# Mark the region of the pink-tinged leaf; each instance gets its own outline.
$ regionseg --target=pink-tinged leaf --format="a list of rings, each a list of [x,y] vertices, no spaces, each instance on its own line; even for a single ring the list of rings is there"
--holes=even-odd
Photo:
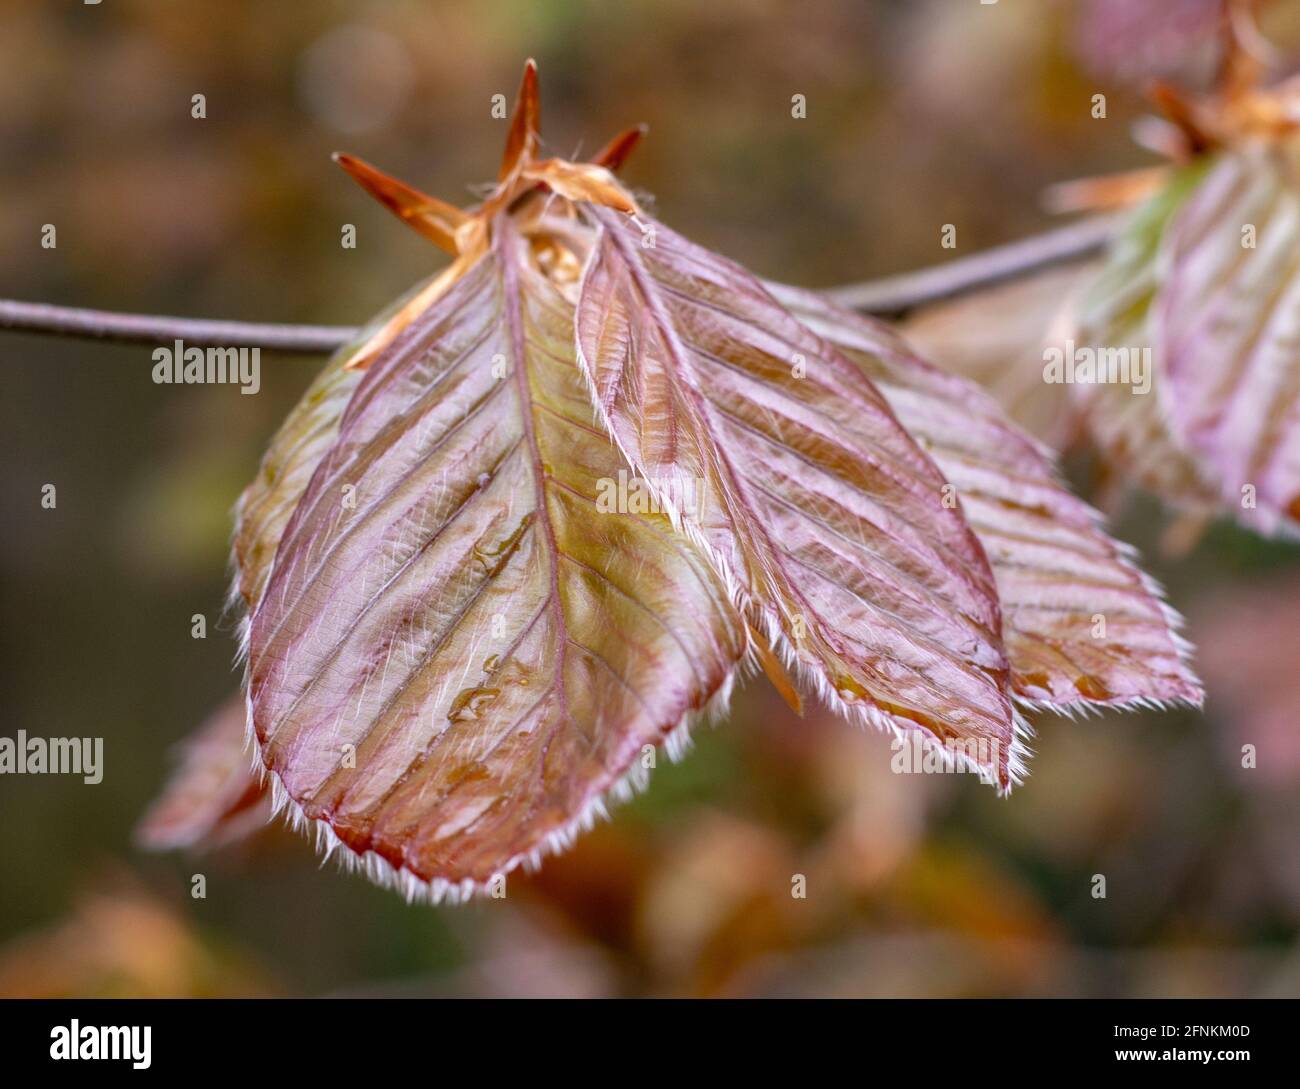
[[[261,755],[282,798],[374,877],[433,898],[470,893],[518,864],[564,844],[614,796],[645,778],[645,753],[725,694],[747,641],[743,625],[702,555],[659,514],[609,509],[600,500],[629,470],[606,435],[593,425],[590,403],[573,355],[573,306],[537,270],[510,219],[494,220],[492,249],[377,357],[352,394],[333,446],[319,464],[281,540],[267,590],[251,620],[249,653],[251,704]]]
[[[1165,373],[1161,394],[1170,423],[1181,442],[1213,470],[1223,502],[1245,522],[1267,533],[1294,526],[1300,518],[1300,143],[1251,147],[1224,155],[1173,219],[1165,235],[1162,256],[1168,270],[1155,309],[1155,327]]]
[[[1078,414],[1065,386],[1044,381],[1044,349],[1059,345],[1072,329],[1073,311],[1080,295],[1099,270],[1095,262],[1085,261],[1057,268],[921,308],[902,322],[898,329],[922,356],[950,373],[963,376],[992,393],[1012,421],[1054,448],[1064,448],[1078,433]]]
[[[1111,475],[1106,484],[1120,494],[1137,487],[1157,496],[1173,509],[1202,517],[1218,506],[1213,484],[1208,481],[1205,467],[1197,462],[1171,432],[1156,393],[1135,396],[1125,385],[1097,383],[1071,386],[1071,396],[1080,406],[1093,445],[1098,449],[1103,466]],[[1109,326],[1114,343],[1126,345],[1151,345],[1151,333],[1147,321]],[[1163,381],[1156,359],[1156,388]]]
[[[1206,467],[1173,435],[1162,409],[1166,381],[1165,366],[1152,326],[1152,307],[1162,280],[1158,252],[1167,223],[1202,178],[1203,168],[1199,165],[1181,169],[1160,192],[1137,209],[1111,245],[1101,272],[1084,297],[1073,339],[1077,346],[1095,351],[1116,348],[1151,349],[1152,390],[1137,394],[1131,385],[1120,383],[1080,383],[1069,385],[1069,393],[1079,406],[1092,439],[1104,461],[1124,482],[1141,486],[1174,507],[1199,514],[1218,506],[1217,490]]]
[[[608,209],[585,206],[583,213],[597,230],[579,296],[577,328],[580,360],[594,392],[600,417],[636,469],[710,555],[735,597],[778,649],[832,706],[888,729],[918,729],[953,748],[959,745],[1005,788],[1021,771],[995,585],[985,556],[959,511],[943,504],[943,476],[904,431],[863,372],[792,317],[748,272],[649,220],[633,221]]]
[[[270,794],[253,774],[246,745],[245,700],[241,693],[224,702],[183,745],[178,765],[161,796],[154,802],[136,829],[136,839],[145,847],[156,850],[215,847],[237,840],[266,825],[271,815]]]
[[[900,421],[939,466],[993,566],[1002,607],[1003,629],[1016,697],[1032,706],[1067,711],[1088,707],[1183,701],[1199,705],[1203,693],[1187,662],[1187,646],[1177,633],[1181,621],[1164,602],[1157,586],[1136,567],[1130,550],[1106,534],[1099,514],[1059,484],[1051,456],[1015,426],[992,398],[964,378],[943,372],[921,359],[885,325],[839,308],[812,292],[772,285],[778,299],[861,368],[883,394]]]

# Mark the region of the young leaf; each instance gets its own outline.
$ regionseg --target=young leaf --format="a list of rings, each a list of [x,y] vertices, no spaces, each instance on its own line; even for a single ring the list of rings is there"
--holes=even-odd
[[[957,510],[943,504],[943,477],[904,431],[862,371],[791,317],[749,273],[649,220],[634,221],[608,208],[584,206],[583,213],[596,229],[576,312],[579,355],[601,418],[635,469],[655,487],[689,534],[704,545],[734,594],[773,642],[833,706],[890,729],[919,728],[942,741],[969,742],[1005,789],[1020,771],[996,590],[985,556]]]
[[[1224,502],[1245,521],[1271,533],[1287,521],[1300,521],[1300,231],[1300,147],[1294,139],[1288,144],[1258,145],[1225,154],[1177,214],[1165,234],[1163,255],[1168,271],[1156,306],[1154,322],[1164,366],[1164,408],[1177,437],[1213,470]],[[1253,489],[1255,504],[1242,504],[1247,487]]]
[[[724,699],[747,640],[743,626],[702,556],[660,514],[603,512],[600,495],[628,469],[606,436],[592,426],[588,398],[574,360],[572,306],[530,262],[527,245],[505,214],[491,223],[492,248],[378,355],[352,395],[333,446],[320,463],[281,540],[269,584],[250,624],[249,675],[253,722],[263,759],[294,810],[320,823],[379,879],[394,880],[413,895],[461,895],[560,844],[600,811],[602,797],[644,777],[643,755],[712,701]]]
[[[157,850],[217,846],[240,838],[266,824],[270,816],[269,795],[251,772],[245,727],[246,703],[242,693],[227,699],[183,745],[178,764],[161,796],[155,800],[135,831],[136,839],[142,846]]]
[[[1201,179],[1204,168],[1198,165],[1181,169],[1161,191],[1138,208],[1112,244],[1102,271],[1083,301],[1075,338],[1078,344],[1093,348],[1152,349],[1153,392],[1135,396],[1130,386],[1119,383],[1081,383],[1070,386],[1070,393],[1080,406],[1094,442],[1109,466],[1170,504],[1191,511],[1204,511],[1217,505],[1217,492],[1205,469],[1172,435],[1161,407],[1166,393],[1165,364],[1152,327],[1152,308],[1162,277],[1158,257],[1161,237],[1169,221]]]
[[[941,371],[919,358],[887,326],[837,307],[812,292],[772,284],[772,292],[803,321],[858,365],[885,397],[903,425],[939,465],[992,564],[1003,612],[1003,630],[1016,697],[1029,705],[1057,710],[1176,701],[1200,704],[1203,693],[1186,660],[1189,649],[1177,633],[1182,621],[1164,602],[1157,586],[1132,563],[1131,550],[1108,537],[1099,514],[1058,483],[1051,457],[1007,419],[996,401],[964,378]]]

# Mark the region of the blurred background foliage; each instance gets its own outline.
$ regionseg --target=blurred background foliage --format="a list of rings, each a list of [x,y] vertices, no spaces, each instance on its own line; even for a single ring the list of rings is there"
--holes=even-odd
[[[319,361],[267,355],[261,392],[153,385],[149,349],[2,335],[2,730],[105,738],[105,780],[7,775],[0,782],[0,994],[422,994],[1251,995],[1300,993],[1300,725],[1295,720],[1300,551],[1221,524],[1177,560],[1159,555],[1164,515],[1153,501],[1129,506],[1115,530],[1139,546],[1190,622],[1210,691],[1209,711],[1040,720],[1030,780],[1007,801],[965,776],[895,776],[887,743],[813,711],[801,721],[756,682],[681,765],[659,768],[650,791],[533,877],[511,876],[509,898],[455,909],[418,907],[317,862],[308,843],[281,829],[204,857],[139,853],[130,831],[165,779],[171,749],[234,687],[232,631],[222,615],[230,505]],[[651,127],[624,174],[678,230],[773,277],[819,287],[939,262],[941,224],[954,223],[964,253],[1048,226],[1039,195],[1048,183],[1149,162],[1128,138],[1144,74],[1171,67],[1194,84],[1209,67],[1181,38],[1104,22],[1117,4],[955,0],[507,2],[267,3],[136,0],[0,4],[0,296],[119,309],[253,320],[358,323],[442,262],[439,254],[358,192],[328,158],[344,148],[439,196],[464,202],[495,173],[505,126],[489,114],[493,94],[511,95],[525,56],[540,61],[545,137],[556,154],[589,151],[637,120]],[[1265,23],[1274,43],[1300,49],[1300,6],[1285,0]],[[41,485],[58,485],[57,510],[39,508]],[[209,617],[209,638],[190,638],[191,614]],[[341,224],[357,224],[358,248],[340,248]],[[1244,743],[1259,746],[1259,768],[1239,767]],[[57,225],[58,249],[40,248],[42,224]],[[791,874],[807,875],[807,899],[790,898]],[[190,118],[192,94],[207,95],[207,119]],[[207,876],[207,899],[189,897],[192,874]],[[1106,120],[1089,115],[1096,91],[1108,96]],[[794,93],[807,95],[807,119],[790,117]],[[1095,873],[1107,875],[1107,899],[1090,895]],[[1198,3],[1178,0],[1165,30]]]

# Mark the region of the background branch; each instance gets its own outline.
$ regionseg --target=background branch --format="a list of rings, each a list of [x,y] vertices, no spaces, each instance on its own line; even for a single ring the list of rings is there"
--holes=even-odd
[[[896,316],[921,306],[987,287],[1053,266],[1099,253],[1114,234],[1122,217],[1111,214],[1090,217],[1047,232],[928,268],[859,284],[828,289],[823,293],[842,306],[881,316]]]
[[[1048,232],[926,269],[873,281],[829,289],[824,293],[841,305],[879,316],[897,316],[921,305],[936,302],[1099,252],[1115,230],[1116,216],[1097,216]],[[195,347],[254,347],[284,352],[329,353],[356,337],[358,327],[254,323],[121,313],[0,299],[0,329],[138,343],[164,344],[179,339]]]

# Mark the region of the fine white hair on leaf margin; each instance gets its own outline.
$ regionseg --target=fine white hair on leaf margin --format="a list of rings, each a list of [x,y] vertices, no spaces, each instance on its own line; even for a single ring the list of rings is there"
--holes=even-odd
[[[1088,504],[1081,503],[1086,513],[1092,520],[1095,528],[1104,538],[1105,542],[1115,549],[1120,561],[1136,575],[1142,589],[1159,607],[1168,635],[1178,657],[1198,695],[1197,699],[1162,700],[1152,697],[1139,697],[1126,701],[1095,701],[1097,706],[1118,709],[1129,709],[1136,707],[1161,709],[1180,706],[1201,707],[1204,702],[1204,693],[1193,667],[1195,647],[1182,633],[1186,622],[1182,615],[1168,603],[1165,590],[1158,580],[1147,572],[1142,565],[1139,550],[1131,543],[1112,537],[1108,530],[1105,514]],[[1054,458],[1052,465],[1054,477],[1060,482],[1057,463]],[[1053,710],[1062,709],[1051,703],[1047,709]]]
[[[436,878],[429,881],[396,866],[371,850],[361,855],[343,842],[324,820],[310,818],[285,787],[279,773],[265,764],[254,724],[251,694],[248,678],[251,617],[245,613],[239,624],[239,644],[236,661],[244,663],[245,741],[253,775],[260,784],[269,784],[272,798],[270,821],[281,815],[292,829],[313,838],[323,866],[331,857],[337,857],[343,870],[363,873],[373,884],[399,892],[409,903],[456,904],[493,892],[491,881],[522,866],[530,872],[538,870],[544,858],[571,848],[579,835],[591,829],[600,820],[608,819],[610,807],[627,801],[647,788],[651,772],[634,760],[633,766],[569,822],[548,834],[536,849],[511,858],[488,883],[467,879],[457,882]],[[729,672],[702,709],[688,713],[658,742],[673,763],[683,758],[690,750],[692,729],[699,723],[710,724],[725,716],[738,674],[753,667],[752,652],[748,652],[740,663]]]
[[[609,819],[609,807],[629,800],[647,788],[651,771],[634,760],[633,766],[600,795],[592,799],[574,818],[549,833],[535,849],[510,858],[489,881],[432,879],[428,880],[395,865],[375,852],[358,853],[341,840],[326,821],[309,817],[287,790],[277,770],[265,766],[253,724],[251,696],[246,685],[246,747],[250,750],[253,771],[259,782],[269,783],[272,797],[272,819],[282,814],[290,828],[313,837],[323,866],[331,857],[337,857],[344,870],[362,872],[373,884],[399,892],[409,903],[456,904],[493,893],[495,880],[521,867],[530,872],[537,871],[545,857],[567,851],[581,834],[591,830],[598,821]],[[709,724],[725,715],[738,670],[731,670],[701,710],[687,713],[658,743],[675,763],[690,750],[692,729],[700,723]]]
[[[945,768],[972,772],[984,779],[991,775],[1000,795],[1006,796],[1013,787],[1022,783],[1027,775],[1027,761],[1033,754],[1027,743],[1033,735],[1032,727],[1013,706],[1011,714],[1012,734],[1006,769],[1011,783],[1004,787],[998,781],[998,767],[982,764],[961,748],[950,748],[922,727],[904,725],[869,702],[846,702],[820,671],[814,670],[798,657],[782,629],[775,610],[762,608],[758,612],[768,639],[783,661],[803,683],[810,685],[825,704],[842,717],[889,734],[895,741],[906,742],[909,738],[920,737],[924,751],[938,756]]]
[[[1204,691],[1193,669],[1194,645],[1181,633],[1186,620],[1166,601],[1164,587],[1141,567],[1137,550],[1125,542],[1115,540],[1107,534],[1106,539],[1115,545],[1122,559],[1137,577],[1143,590],[1159,607],[1169,639],[1186,674],[1186,680],[1195,692],[1195,697],[1160,698],[1153,696],[1134,696],[1126,698],[1104,699],[1078,698],[1066,702],[1018,696],[1013,697],[1018,705],[1036,713],[1053,713],[1074,719],[1100,716],[1109,711],[1120,712],[1142,710],[1162,711],[1183,708],[1200,709],[1204,703]],[[1101,527],[1105,525],[1100,513],[1089,507]]]

